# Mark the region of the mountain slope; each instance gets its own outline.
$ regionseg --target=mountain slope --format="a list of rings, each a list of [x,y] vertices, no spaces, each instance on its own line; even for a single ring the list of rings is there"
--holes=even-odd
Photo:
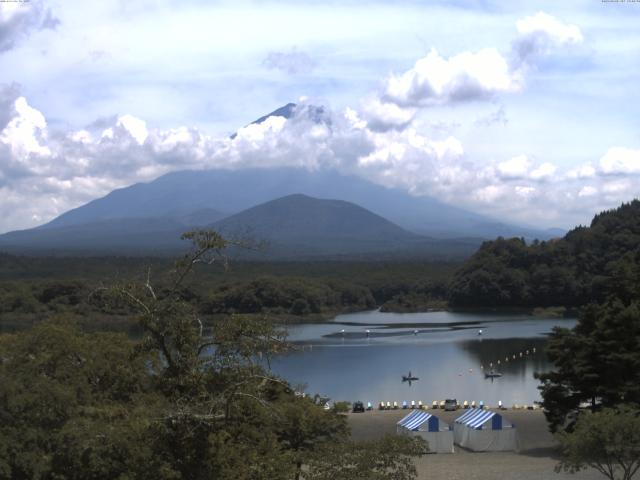
[[[181,234],[191,228],[172,219],[160,218],[126,218],[124,219],[110,219],[74,225],[64,225],[59,227],[34,229],[10,232],[0,236],[0,249],[11,253],[45,254],[87,254],[91,255],[114,254],[122,254],[145,255],[171,253],[188,246],[179,240]]]
[[[319,199],[300,194],[292,194],[251,208],[217,222],[211,226],[230,238],[248,239],[268,242],[263,253],[256,254],[240,251],[234,252],[245,257],[256,258],[264,257],[284,259],[343,258],[361,257],[366,258],[405,258],[409,257],[436,258],[461,258],[469,256],[479,245],[478,240],[443,240],[424,237],[407,231],[384,218],[352,203],[340,200]]]
[[[167,174],[150,183],[138,184],[111,192],[106,196],[63,214],[41,228],[75,225],[113,218],[153,218],[170,216],[179,219],[201,209],[208,208],[232,214],[279,197],[299,193],[320,198],[335,198],[355,203],[413,232],[439,238],[466,237],[494,238],[498,235],[545,239],[551,237],[548,232],[534,230],[497,222],[493,219],[445,204],[429,197],[415,197],[402,190],[380,186],[359,177],[346,175],[330,170],[314,172],[299,168],[255,169],[229,170],[184,171]]]
[[[215,223],[211,227],[229,236],[241,236],[248,233],[254,238],[270,242],[270,250],[275,253],[281,249],[290,253],[292,246],[298,254],[341,254],[376,251],[396,251],[414,245],[421,240],[420,236],[406,231],[387,220],[357,205],[339,200],[322,200],[299,194],[293,194],[251,208]]]
[[[409,232],[378,215],[350,202],[318,199],[299,194],[294,194],[258,205],[203,227],[214,229],[233,239],[250,240],[257,243],[266,242],[266,248],[259,251],[232,249],[233,255],[245,258],[264,259],[299,259],[385,256],[398,257],[460,258],[469,256],[479,245],[478,240],[442,240],[425,237]],[[0,237],[0,248],[10,252],[49,254],[80,254],[175,255],[186,247],[179,236],[190,227],[169,218],[126,218],[104,220],[73,225],[54,226],[10,233]]]
[[[429,197],[415,197],[400,189],[383,187],[360,177],[343,174],[334,170],[311,171],[294,167],[288,168],[259,168],[236,170],[181,171],[167,174],[149,183],[142,183],[116,190],[103,197],[66,212],[45,225],[29,230],[0,235],[0,247],[14,251],[29,249],[91,248],[95,251],[111,251],[127,244],[139,248],[144,239],[153,238],[151,244],[171,248],[175,244],[167,239],[176,237],[176,232],[207,224],[277,198],[298,193],[319,198],[333,198],[357,204],[411,232],[435,238],[469,238],[461,244],[478,244],[478,239],[490,239],[498,236],[548,239],[558,235],[557,229],[544,231],[503,223],[491,218],[445,204]],[[316,122],[329,122],[322,107],[306,106],[300,107],[290,103],[253,122],[260,123],[273,116],[280,116],[288,119],[294,115],[304,115]]]
[[[191,224],[194,212],[210,209],[229,215],[282,196],[298,193],[320,198],[335,198],[355,203],[413,232],[439,238],[470,237],[492,239],[497,236],[547,239],[557,236],[557,231],[544,231],[504,223],[492,218],[448,205],[429,197],[415,197],[403,190],[383,187],[357,176],[342,174],[333,170],[311,171],[301,168],[255,168],[235,171],[218,169],[203,171],[183,171],[170,173],[146,184],[137,184],[114,191],[103,197],[61,215],[41,228],[67,226],[120,218],[148,218],[169,217],[181,223]],[[322,107],[290,103],[252,122],[258,124],[275,115],[288,119],[295,115],[304,115],[316,122],[329,122]]]
[[[506,306],[516,307],[581,306],[591,302],[602,302],[613,288],[617,296],[624,299],[625,294],[630,298],[640,296],[640,201],[636,200],[613,210],[603,212],[595,216],[589,227],[579,227],[567,233],[563,238],[547,242],[527,244],[518,239],[500,239],[485,243],[465,264],[456,274],[450,286],[450,303],[455,306],[489,307]]]

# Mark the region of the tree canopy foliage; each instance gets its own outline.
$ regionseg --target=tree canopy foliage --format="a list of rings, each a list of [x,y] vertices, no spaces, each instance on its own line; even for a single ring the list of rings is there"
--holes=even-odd
[[[564,456],[556,470],[562,470],[575,473],[587,468],[593,468],[611,480],[630,480],[640,468],[640,411],[622,407],[618,409],[605,409],[596,413],[587,412],[583,413],[577,422],[574,431],[570,433],[564,432],[558,436]]]
[[[345,416],[325,410],[311,399],[297,396],[286,382],[270,373],[261,359],[289,348],[284,333],[262,318],[234,316],[214,323],[211,329],[205,329],[198,311],[184,294],[184,282],[198,265],[224,261],[225,239],[213,232],[192,232],[184,236],[192,241],[195,249],[179,261],[163,288],[155,287],[151,274],[141,281],[116,284],[101,291],[102,296],[135,311],[144,335],[135,344],[122,334],[83,332],[74,322],[61,318],[45,321],[30,330],[0,337],[0,472],[0,479],[186,479],[253,479],[327,478],[327,471],[335,478],[353,478],[345,474],[357,464],[361,478],[408,480],[416,476],[410,457],[426,452],[425,443],[414,439],[394,439],[370,446],[349,442]],[[388,452],[374,462],[369,462],[371,452]],[[321,452],[340,452],[323,458]]]
[[[282,313],[296,315],[303,315],[314,313],[372,309],[377,305],[370,290],[363,286],[337,281],[330,281],[326,282],[304,278],[290,279],[264,276],[251,281],[234,285],[225,285],[213,294],[204,307],[206,313]]]
[[[603,407],[613,407],[622,403],[640,406],[640,299],[627,303],[613,297],[603,305],[591,305],[585,309],[574,329],[555,328],[550,336],[547,351],[549,358],[555,365],[554,371],[537,375],[542,383],[540,388],[546,415],[553,431],[562,428],[572,429],[581,404],[589,404],[593,410]]]
[[[563,239],[550,246],[537,245],[517,247],[518,254],[510,253],[504,255],[502,265],[515,265],[514,258],[520,258],[521,267],[517,272],[526,275],[540,266],[528,263],[534,255],[548,254],[547,261],[573,279],[556,286],[558,292],[574,291],[583,293],[570,298],[574,305],[583,305],[577,324],[573,329],[554,328],[548,340],[547,354],[555,367],[552,371],[538,374],[545,413],[552,431],[572,432],[576,428],[587,405],[592,412],[605,408],[615,408],[623,404],[640,409],[640,241],[640,201],[634,201],[617,209],[597,215],[589,228],[580,228],[571,232]],[[558,293],[541,295],[539,290],[532,289],[537,304],[556,303],[553,299]],[[521,283],[521,292],[530,287],[531,277]]]
[[[444,305],[448,280],[457,265],[448,263],[358,262],[232,262],[227,271],[209,266],[197,269],[181,289],[181,296],[200,312],[204,323],[209,324],[213,318],[241,313],[249,315],[277,317],[280,322],[317,320],[342,313],[382,307],[385,311],[418,311]],[[164,259],[149,259],[131,258],[128,263],[123,258],[59,258],[17,257],[0,254],[0,331],[17,331],[57,315],[74,316],[87,330],[137,331],[134,308],[127,302],[104,301],[104,292],[95,290],[101,285],[120,283],[125,278],[144,283],[150,270],[157,291],[170,288],[172,279],[167,273],[173,266]],[[111,270],[106,266],[112,260]]]
[[[633,281],[639,273],[630,270],[632,266],[640,264],[640,201],[635,200],[612,210],[603,212],[595,216],[589,227],[578,227],[569,232],[564,238],[545,242],[534,241],[530,246],[522,239],[498,239],[484,244],[456,273],[450,285],[449,300],[453,306],[495,307],[500,306],[535,307],[560,306],[581,306],[591,302],[603,302],[613,291],[628,299],[633,292],[638,293]]]

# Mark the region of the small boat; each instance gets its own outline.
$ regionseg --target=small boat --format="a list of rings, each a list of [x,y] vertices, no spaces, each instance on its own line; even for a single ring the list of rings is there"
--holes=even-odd
[[[502,376],[502,373],[496,372],[493,370],[489,371],[491,372],[485,372],[485,378],[498,378]]]
[[[420,378],[413,376],[411,372],[410,371],[408,375],[403,375],[402,377],[402,381],[404,382],[408,382],[420,380],[418,379]]]

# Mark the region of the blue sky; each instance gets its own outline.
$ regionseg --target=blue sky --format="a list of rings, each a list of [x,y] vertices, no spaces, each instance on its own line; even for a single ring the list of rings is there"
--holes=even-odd
[[[334,168],[507,220],[544,227],[568,227],[587,222],[595,212],[637,197],[640,184],[640,92],[640,2],[567,1],[339,2],[200,1],[172,2],[126,1],[48,2],[33,0],[29,3],[0,3],[0,231],[33,226],[117,188],[183,168],[193,168],[295,165],[308,168]],[[236,142],[225,138],[229,133],[288,102],[326,106],[328,121],[319,125],[304,117],[243,130]]]

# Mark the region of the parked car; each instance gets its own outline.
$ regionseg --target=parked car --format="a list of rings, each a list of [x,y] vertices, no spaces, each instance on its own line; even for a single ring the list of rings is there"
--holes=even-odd
[[[352,410],[353,413],[364,412],[365,410],[365,408],[363,402],[359,401],[357,401],[353,403]]]
[[[445,400],[444,409],[446,411],[453,411],[457,410],[457,400],[455,399],[447,399]]]

